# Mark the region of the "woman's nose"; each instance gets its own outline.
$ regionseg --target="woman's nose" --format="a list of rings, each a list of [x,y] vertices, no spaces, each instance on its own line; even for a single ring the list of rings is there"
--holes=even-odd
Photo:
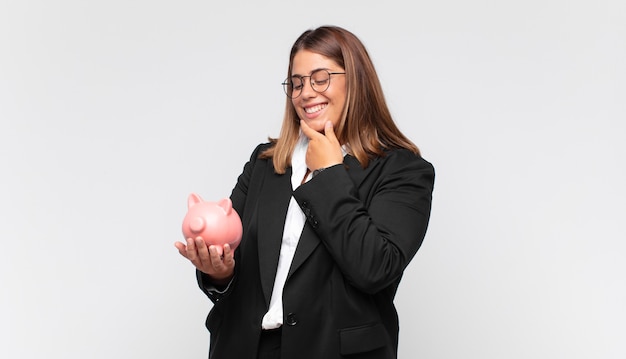
[[[318,93],[313,89],[312,85],[313,86],[311,81],[303,81],[303,86],[301,96],[305,97],[306,98],[313,97]]]

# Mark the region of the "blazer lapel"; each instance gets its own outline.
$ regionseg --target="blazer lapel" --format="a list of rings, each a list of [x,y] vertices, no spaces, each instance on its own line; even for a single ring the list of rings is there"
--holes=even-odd
[[[272,172],[265,181],[264,187],[259,196],[258,219],[258,247],[259,263],[261,282],[267,306],[269,304],[274,283],[274,280],[277,269],[284,227],[284,223],[289,202],[292,195],[291,180],[291,171],[290,167],[284,175],[278,175],[273,172],[273,168],[269,168]]]
[[[319,238],[307,221],[305,224],[294,255],[288,274],[287,279],[300,267],[313,251],[320,243]]]

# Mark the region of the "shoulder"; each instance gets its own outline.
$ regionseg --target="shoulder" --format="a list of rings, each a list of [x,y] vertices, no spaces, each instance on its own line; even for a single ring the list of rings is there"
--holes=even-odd
[[[258,144],[255,148],[254,153],[260,153],[272,147],[274,144],[270,142],[265,142]]]
[[[250,159],[251,162],[255,162],[260,159],[262,159],[262,154],[273,146],[273,144],[269,142],[265,142],[257,145],[252,152]]]
[[[389,170],[401,170],[405,171],[410,170],[417,170],[434,173],[434,166],[420,155],[406,149],[392,149],[385,151],[384,156],[378,158],[378,160],[383,166]]]

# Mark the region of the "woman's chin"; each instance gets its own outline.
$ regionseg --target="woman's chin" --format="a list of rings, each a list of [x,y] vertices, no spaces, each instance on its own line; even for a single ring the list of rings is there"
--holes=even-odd
[[[306,124],[312,129],[320,133],[324,133],[325,123],[325,121],[321,119],[305,119]]]

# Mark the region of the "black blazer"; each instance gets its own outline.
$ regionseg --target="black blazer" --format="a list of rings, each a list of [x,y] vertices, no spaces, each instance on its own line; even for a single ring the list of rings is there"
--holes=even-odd
[[[255,359],[262,319],[268,309],[278,261],[285,218],[290,197],[294,196],[307,218],[283,291],[282,359],[296,359],[371,358],[384,359],[397,357],[398,337],[398,319],[393,300],[404,270],[422,243],[429,221],[435,170],[430,163],[406,150],[391,150],[383,157],[372,160],[365,170],[353,156],[346,156],[343,164],[330,167],[292,192],[290,168],[284,176],[275,173],[271,160],[257,159],[268,143],[257,147],[243,170],[231,195],[234,209],[241,215],[244,230],[242,240],[235,253],[235,277],[225,292],[216,292],[204,274],[197,272],[198,283],[214,304],[205,323],[210,333],[209,357],[215,359]]]

